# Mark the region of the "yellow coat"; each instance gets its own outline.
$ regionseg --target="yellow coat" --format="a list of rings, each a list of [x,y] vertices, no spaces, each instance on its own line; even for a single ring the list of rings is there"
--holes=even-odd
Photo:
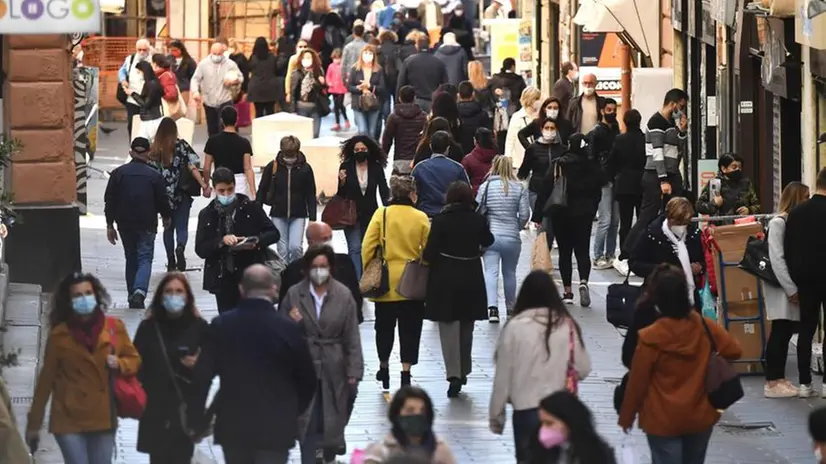
[[[408,261],[420,258],[427,241],[430,229],[430,223],[425,213],[420,211],[413,206],[400,204],[380,208],[375,212],[368,226],[362,245],[362,262],[365,267],[375,256],[376,250],[380,243],[383,229],[385,231],[384,212],[386,208],[386,225],[384,253],[388,265],[390,290],[385,296],[371,299],[375,302],[393,302],[407,300],[395,292],[405,266]]]
[[[2,378],[0,378],[0,464],[27,464],[31,462],[27,447],[19,430],[11,407],[11,403],[8,391]]]

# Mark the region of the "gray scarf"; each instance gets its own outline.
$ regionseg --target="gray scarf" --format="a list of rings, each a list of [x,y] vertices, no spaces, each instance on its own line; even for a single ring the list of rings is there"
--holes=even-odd
[[[235,201],[226,206],[221,205],[217,200],[214,203],[214,207],[218,213],[218,226],[221,237],[234,234],[234,215],[241,202],[240,198],[236,197]],[[223,262],[222,271],[224,270],[230,273],[235,272],[234,257],[232,251],[223,254]]]

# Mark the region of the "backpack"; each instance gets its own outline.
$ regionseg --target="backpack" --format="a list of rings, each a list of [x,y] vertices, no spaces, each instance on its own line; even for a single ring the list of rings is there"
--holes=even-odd
[[[399,74],[399,68],[398,64],[399,58],[399,48],[391,44],[390,46],[386,46],[382,45],[379,49],[379,62],[384,71],[386,81],[396,82]],[[392,54],[387,54],[384,52],[388,49],[392,49]]]

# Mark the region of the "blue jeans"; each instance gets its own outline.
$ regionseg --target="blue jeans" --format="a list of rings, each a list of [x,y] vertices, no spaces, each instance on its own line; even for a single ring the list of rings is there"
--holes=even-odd
[[[501,263],[504,292],[506,308],[512,309],[516,298],[516,269],[521,250],[521,241],[508,238],[496,238],[493,244],[484,251],[483,258],[488,307],[498,307],[498,296],[499,268]]]
[[[652,458],[652,464],[704,464],[707,450],[713,428],[710,428],[708,431],[695,434],[669,437],[665,437],[647,434],[647,438]]]
[[[189,216],[193,199],[187,195],[183,195],[182,203],[172,212],[172,223],[170,227],[164,229],[163,236],[163,240],[168,260],[171,263],[174,259],[176,245],[185,247],[188,240],[188,228]],[[177,234],[177,242],[174,240]]]
[[[65,464],[111,464],[112,460],[115,443],[115,431],[104,431],[102,432],[89,432],[83,433],[61,434],[55,435],[55,438],[61,451]]]
[[[304,232],[307,218],[294,218],[290,219],[286,218],[274,217],[271,220],[280,234],[280,239],[277,245],[277,249],[279,254],[285,262],[290,263],[302,257],[303,253],[302,248],[304,236]]]
[[[380,109],[365,112],[353,109],[354,119],[358,129],[359,134],[371,136],[371,138],[378,139],[377,133],[380,115]]]
[[[594,259],[605,257],[615,257],[619,220],[619,210],[618,203],[615,201],[613,191],[613,184],[610,183],[602,188],[602,196],[598,208],[598,222],[594,240],[593,251]]]
[[[533,409],[517,410],[513,410],[512,422],[517,463],[521,464],[527,462],[530,455],[531,444],[538,431],[540,424],[538,407]]]
[[[297,106],[296,113],[298,115],[308,117],[312,119],[313,124],[313,128],[314,138],[318,138],[320,132],[321,118],[319,113],[317,109],[305,109]]]
[[[346,238],[348,249],[348,253],[356,270],[356,276],[360,281],[362,274],[362,265],[361,254],[364,231],[359,223],[356,224],[343,230]]]
[[[392,111],[391,102],[392,98],[385,98],[382,103],[381,108],[381,112],[376,131],[377,137],[381,135],[383,125],[387,120]]]
[[[139,292],[145,296],[148,292],[148,287],[151,275],[152,266],[156,233],[147,231],[118,230],[124,251],[125,259],[125,274],[128,292],[130,296],[134,293]]]

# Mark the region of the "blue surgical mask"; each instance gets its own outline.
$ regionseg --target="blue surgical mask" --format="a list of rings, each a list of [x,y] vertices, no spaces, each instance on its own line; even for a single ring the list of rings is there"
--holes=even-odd
[[[163,306],[169,313],[174,314],[180,314],[183,310],[186,305],[186,299],[184,295],[164,295],[163,300]]]
[[[95,295],[84,295],[72,298],[72,307],[75,313],[82,316],[87,315],[93,313],[97,306],[97,300]]]
[[[236,196],[237,195],[234,194],[230,195],[226,195],[228,196],[221,195],[217,195],[217,200],[220,204],[224,206],[228,206],[229,205],[235,201]]]

